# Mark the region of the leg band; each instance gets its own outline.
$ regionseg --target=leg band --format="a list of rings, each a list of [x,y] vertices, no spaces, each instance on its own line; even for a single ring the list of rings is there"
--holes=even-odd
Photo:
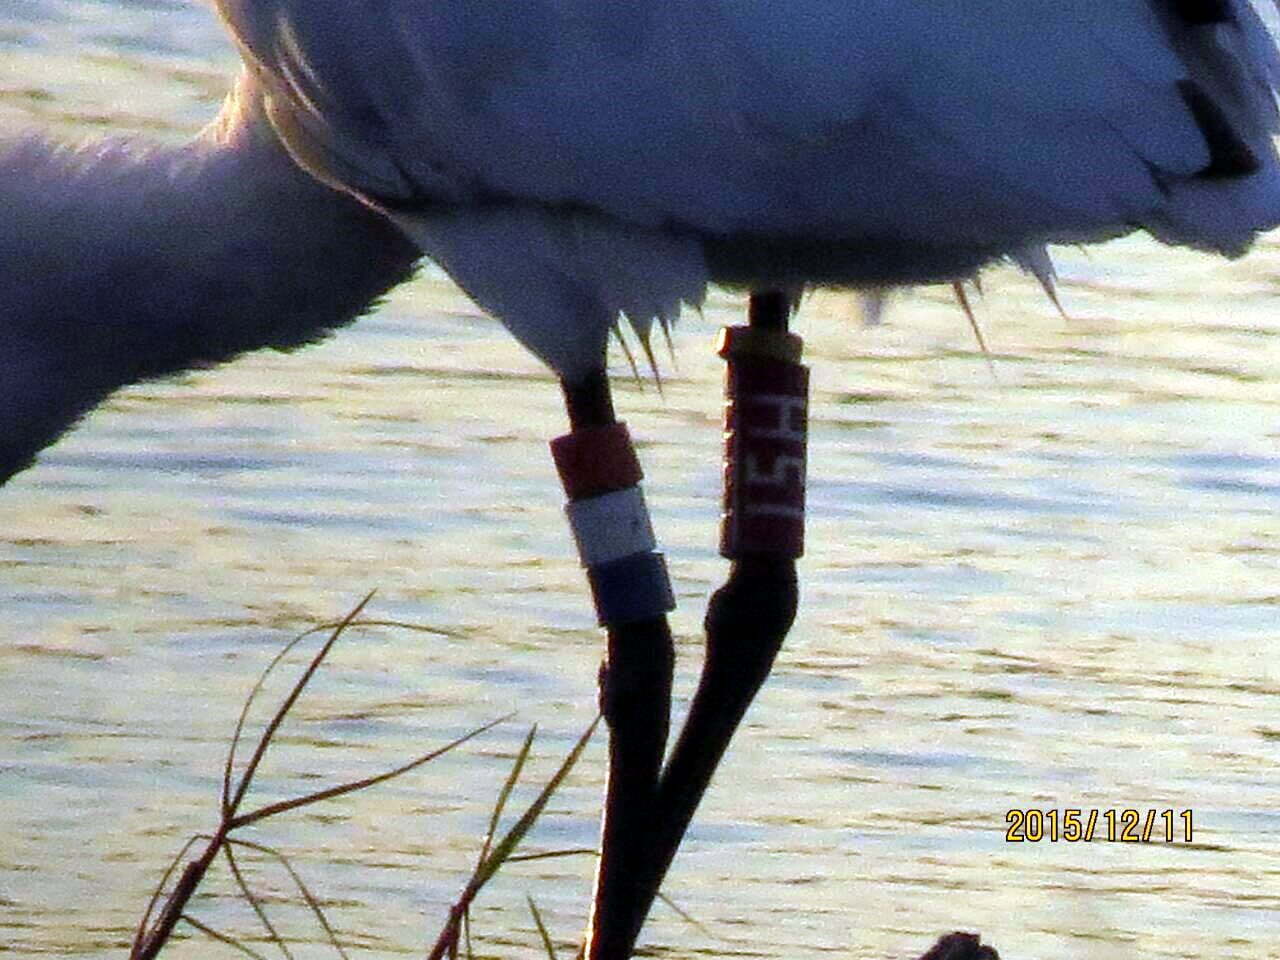
[[[723,330],[718,350],[728,363],[725,410],[725,480],[720,553],[727,558],[766,554],[797,558],[803,554],[807,428],[808,369],[798,362],[800,338],[785,332],[736,327]]]
[[[572,501],[634,486],[641,482],[643,474],[625,423],[615,423],[609,426],[577,429],[552,441],[551,452],[567,496]]]
[[[605,626],[628,623],[657,617],[674,609],[675,605],[663,554],[649,552],[636,554],[612,562],[588,568],[587,572],[600,623]]]
[[[634,554],[651,551],[656,548],[656,541],[641,488],[636,486],[588,498],[573,500],[565,508],[583,566],[592,567],[609,563]]]
[[[641,488],[642,471],[624,423],[578,430],[552,441],[551,451],[569,501],[566,511],[582,563],[586,568],[600,624],[608,626],[654,618],[674,609],[674,599],[663,556],[655,552],[656,542]]]

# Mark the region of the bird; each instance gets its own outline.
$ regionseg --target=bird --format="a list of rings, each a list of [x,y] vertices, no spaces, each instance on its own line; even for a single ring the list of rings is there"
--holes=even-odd
[[[245,64],[217,118],[191,143],[169,149],[118,137],[74,146],[9,131],[0,143],[0,294],[6,310],[0,332],[0,478],[11,477],[117,387],[268,347],[291,348],[320,338],[361,314],[428,256],[562,378],[581,379],[599,368],[613,322],[623,315],[642,333],[702,299],[709,283],[793,291],[815,285],[876,288],[959,279],[1003,258],[1034,265],[1048,242],[1090,243],[1142,229],[1162,241],[1237,256],[1280,218],[1275,133],[1276,46],[1251,0],[1125,0],[1096,8],[998,0],[946,11],[922,0],[802,0],[779,7],[754,0],[678,0],[604,5],[575,0],[529,3],[388,1],[355,9],[336,0],[216,0]]]
[[[613,422],[604,362],[610,337],[625,323],[644,345],[719,284],[749,293],[754,326],[779,331],[805,290],[824,286],[868,290],[973,279],[988,265],[1012,260],[1051,284],[1050,244],[1089,244],[1140,231],[1166,243],[1237,258],[1280,220],[1280,161],[1275,148],[1280,67],[1273,0],[1111,0],[1104,4],[998,0],[946,5],[922,0],[648,0],[610,4],[592,0],[379,0],[213,0],[244,64],[218,114],[192,141],[174,147],[119,136],[66,145],[38,131],[4,131],[0,146],[0,483],[20,472],[117,388],[269,348],[295,350],[355,320],[430,259],[550,369],[563,386],[572,427],[601,430]],[[758,617],[740,588],[716,607],[742,631]],[[795,567],[745,568],[743,583],[767,581],[783,593]],[[785,635],[795,591],[771,614]],[[632,931],[592,960],[628,952]]]

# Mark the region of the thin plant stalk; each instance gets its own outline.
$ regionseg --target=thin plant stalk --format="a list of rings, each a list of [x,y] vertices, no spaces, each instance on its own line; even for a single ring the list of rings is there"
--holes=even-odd
[[[224,767],[219,805],[220,821],[214,833],[190,838],[167,867],[151,897],[139,923],[130,952],[130,960],[152,960],[169,939],[179,919],[217,939],[232,944],[253,957],[257,953],[185,914],[186,907],[218,855],[225,852],[233,877],[273,941],[288,959],[288,950],[238,868],[229,845],[235,843],[270,850],[232,837],[232,831],[283,813],[380,784],[408,772],[452,750],[509,718],[496,719],[438,748],[384,773],[267,805],[241,815],[238,811],[278,730],[336,642],[353,623],[372,598],[371,592],[337,623],[267,723],[239,780],[233,784],[236,750],[246,725],[250,708],[271,673],[301,640],[317,631],[311,630],[295,638],[270,662],[253,687],[238,718]],[[340,954],[346,957],[317,902],[286,860],[286,866]],[[195,859],[185,859],[202,839],[205,846]],[[166,897],[163,892],[181,865],[181,873]]]

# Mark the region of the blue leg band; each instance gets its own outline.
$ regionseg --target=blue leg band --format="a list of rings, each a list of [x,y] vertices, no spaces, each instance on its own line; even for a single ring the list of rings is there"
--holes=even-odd
[[[644,552],[587,568],[587,572],[600,624],[606,626],[624,624],[657,617],[674,609],[675,603],[663,555],[655,552]]]

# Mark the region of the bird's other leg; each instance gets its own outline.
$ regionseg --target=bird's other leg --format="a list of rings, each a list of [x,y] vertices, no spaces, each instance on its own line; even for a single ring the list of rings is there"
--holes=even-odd
[[[725,493],[720,552],[733,562],[727,582],[713,595],[705,619],[707,642],[703,672],[685,724],[660,781],[658,852],[648,894],[654,897],[695,810],[747,708],[768,675],[797,610],[798,590],[795,561],[803,551],[808,372],[800,363],[801,339],[787,332],[791,301],[781,291],[752,294],[748,326],[725,329],[718,350],[728,363],[725,414]]]
[[[649,903],[637,888],[649,876],[657,783],[668,736],[674,649],[665,614],[674,606],[662,556],[658,553],[640,489],[641,470],[624,425],[616,421],[606,375],[602,370],[583,380],[563,383],[571,432],[553,442],[552,451],[569,499],[567,511],[591,587],[599,619],[608,632],[607,654],[600,672],[600,704],[609,732],[609,766],[600,855],[586,944],[587,960],[623,960],[630,956],[636,930]]]

